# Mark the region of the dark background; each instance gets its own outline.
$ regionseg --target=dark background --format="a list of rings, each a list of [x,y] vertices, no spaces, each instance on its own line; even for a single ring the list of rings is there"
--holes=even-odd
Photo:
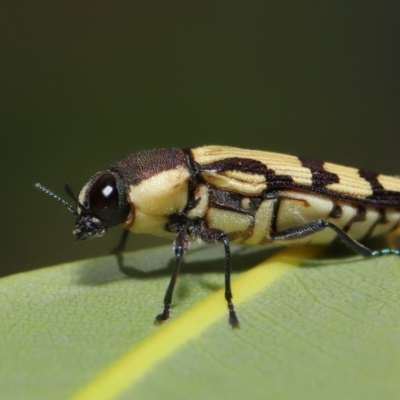
[[[0,107],[2,183],[1,188],[1,275],[86,257],[105,255],[118,239],[120,231],[116,227],[103,238],[75,245],[72,233],[74,218],[64,207],[32,188],[38,180],[64,197],[63,185],[67,180],[77,192],[94,172],[107,168],[116,159],[128,153],[144,148],[222,144],[292,153],[394,174],[399,172],[400,116],[400,3],[395,1],[125,1],[60,1],[52,0],[12,2],[5,0],[0,4]],[[136,236],[129,248],[137,248],[153,242],[147,237]]]

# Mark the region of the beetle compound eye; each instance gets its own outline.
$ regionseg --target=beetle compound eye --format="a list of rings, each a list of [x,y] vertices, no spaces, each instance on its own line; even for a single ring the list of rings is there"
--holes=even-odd
[[[112,226],[123,222],[126,218],[129,212],[129,207],[125,198],[125,189],[122,185],[118,184],[118,178],[110,173],[104,173],[96,180],[90,189],[88,196],[90,212],[96,216],[108,226]]]

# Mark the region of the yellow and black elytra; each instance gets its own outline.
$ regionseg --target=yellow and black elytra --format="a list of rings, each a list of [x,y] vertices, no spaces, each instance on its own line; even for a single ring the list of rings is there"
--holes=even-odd
[[[306,243],[326,245],[339,238],[356,252],[364,256],[376,256],[390,254],[400,255],[400,251],[395,249],[371,250],[359,242],[365,239],[385,234],[397,228],[400,223],[400,178],[372,173],[357,169],[283,154],[221,146],[205,146],[194,148],[156,149],[132,153],[114,163],[107,171],[96,173],[75,197],[67,184],[66,191],[76,202],[75,208],[39,183],[36,187],[64,204],[77,218],[74,232],[78,241],[97,236],[103,236],[109,227],[123,223],[125,228],[117,252],[123,251],[129,231],[174,237],[175,264],[165,297],[163,312],[156,317],[157,323],[169,319],[173,291],[180,267],[182,257],[188,249],[190,238],[206,243],[222,243],[225,251],[225,297],[228,305],[230,325],[238,327],[238,319],[234,309],[230,284],[231,263],[230,258],[230,242],[247,245],[294,244]]]

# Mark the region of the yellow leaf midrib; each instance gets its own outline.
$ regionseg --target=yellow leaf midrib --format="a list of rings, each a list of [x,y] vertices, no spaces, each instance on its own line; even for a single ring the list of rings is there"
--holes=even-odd
[[[180,316],[163,325],[160,329],[138,345],[133,346],[130,350],[103,370],[98,376],[75,394],[70,400],[106,400],[113,399],[140,380],[159,363],[187,343],[200,335],[214,323],[222,318],[227,317],[227,308],[224,300],[223,288],[197,304]],[[236,306],[250,299],[270,285],[279,278],[300,264],[301,259],[309,258],[317,254],[317,249],[310,247],[300,247],[302,248],[287,249],[243,273],[231,284],[234,296],[234,302]],[[226,329],[230,329],[228,323]]]

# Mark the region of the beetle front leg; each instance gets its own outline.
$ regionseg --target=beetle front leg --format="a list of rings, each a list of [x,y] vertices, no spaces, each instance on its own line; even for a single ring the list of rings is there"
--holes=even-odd
[[[164,307],[162,313],[156,316],[155,323],[161,323],[169,319],[171,310],[171,306],[174,288],[179,274],[181,262],[183,256],[187,250],[189,246],[189,237],[186,232],[182,231],[178,235],[174,242],[174,247],[175,261],[173,270],[169,284],[166,292],[164,298]]]
[[[128,239],[129,233],[130,235],[130,230],[126,228],[124,228],[119,241],[117,245],[109,252],[112,254],[117,254],[115,255],[121,254],[124,250]]]

